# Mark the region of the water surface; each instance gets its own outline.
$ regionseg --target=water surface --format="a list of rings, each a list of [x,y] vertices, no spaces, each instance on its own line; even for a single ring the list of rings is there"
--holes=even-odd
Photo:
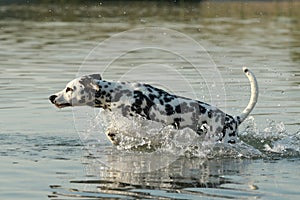
[[[300,31],[298,2],[210,2],[187,4],[133,3],[120,3],[116,4],[104,2],[95,4],[31,4],[9,5],[4,4],[0,6],[0,101],[1,119],[0,124],[1,192],[0,196],[4,199],[87,199],[100,198],[133,199],[137,198],[186,199],[258,199],[299,199],[299,161],[300,143],[299,123],[300,105],[299,101],[300,77]],[[199,55],[195,57],[196,47],[181,49],[197,62],[201,72],[199,76],[189,64],[173,53],[154,50],[149,51],[144,49],[129,53],[115,60],[109,69],[103,74],[106,79],[128,78],[150,82],[184,96],[195,97],[210,103],[218,103],[221,108],[231,114],[239,114],[247,104],[249,96],[248,82],[242,73],[241,66],[248,66],[256,75],[259,82],[260,92],[259,102],[250,117],[240,128],[241,139],[253,148],[243,145],[236,148],[216,147],[208,157],[205,151],[199,151],[195,154],[182,155],[171,164],[153,171],[137,173],[134,167],[152,168],[139,151],[129,151],[129,154],[114,148],[106,141],[96,142],[96,151],[91,151],[81,139],[86,132],[77,132],[72,109],[57,110],[48,101],[49,95],[62,89],[68,81],[76,76],[87,55],[101,42],[123,31],[154,26],[177,31],[197,41],[208,53],[209,62]],[[130,35],[118,46],[107,46],[94,64],[99,66],[99,72],[103,72],[105,60],[141,35]],[[213,80],[207,83],[203,83],[206,73],[210,74],[211,63],[215,63],[222,80]],[[179,38],[177,44],[167,43],[174,40],[167,40],[162,44],[169,47],[187,47]],[[180,72],[190,85],[182,87],[174,72]],[[213,82],[225,87],[220,89],[224,95],[213,94]],[[152,38],[144,38],[149,44]],[[112,163],[120,166],[111,168]],[[103,130],[99,130],[99,135],[103,134]],[[88,120],[87,114],[83,120]]]

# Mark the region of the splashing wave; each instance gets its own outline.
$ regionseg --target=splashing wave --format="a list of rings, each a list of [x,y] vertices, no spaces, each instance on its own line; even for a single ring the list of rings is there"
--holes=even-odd
[[[171,126],[163,126],[162,124],[140,118],[129,119],[115,113],[101,110],[92,123],[93,129],[101,129],[105,131],[109,131],[115,133],[119,143],[116,147],[117,150],[124,152],[152,153],[152,152],[176,155],[178,157],[183,156],[188,157],[209,158],[207,159],[228,157],[235,158],[254,158],[267,156],[271,153],[285,153],[292,148],[292,152],[299,152],[299,135],[288,135],[284,127],[283,123],[270,122],[269,126],[262,131],[258,130],[253,117],[250,117],[245,123],[244,130],[240,131],[240,135],[241,141],[234,145],[217,142],[215,138],[211,137],[201,137],[192,130],[188,128],[180,130],[176,130]],[[106,138],[107,145],[109,143]]]
[[[295,133],[291,133],[287,131],[283,122],[276,122],[272,120],[268,120],[268,125],[261,132],[257,127],[257,123],[256,125],[255,120],[253,117],[249,117],[247,121],[245,121],[245,130],[239,133],[242,140],[253,146],[266,154],[264,155],[272,157],[276,156],[287,157],[300,156],[300,131]]]

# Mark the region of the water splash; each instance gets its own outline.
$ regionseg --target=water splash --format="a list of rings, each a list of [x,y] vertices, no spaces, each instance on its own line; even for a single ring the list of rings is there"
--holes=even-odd
[[[139,153],[148,154],[152,153],[170,155],[174,157],[174,160],[180,156],[210,159],[229,157],[232,158],[249,158],[283,156],[295,156],[300,155],[300,132],[295,134],[291,134],[287,131],[283,122],[276,122],[268,119],[268,125],[260,131],[253,117],[250,117],[244,122],[239,131],[240,141],[234,145],[217,142],[214,137],[201,137],[192,130],[188,128],[180,130],[176,130],[171,126],[164,126],[160,123],[148,120],[138,117],[130,119],[123,116],[117,113],[101,110],[92,121],[89,129],[83,138],[87,139],[84,143],[88,145],[93,154],[100,154],[104,152],[95,149],[104,144],[107,146],[112,146],[103,132],[113,132],[116,136],[118,143],[115,149],[119,152],[133,154]]]
[[[278,140],[273,142],[272,145],[265,144],[267,145],[263,146],[265,147],[265,151],[273,153],[281,154],[281,156],[288,157],[295,156],[299,156],[300,154],[300,131],[294,135],[290,135],[282,138]]]
[[[268,125],[264,129],[260,131],[257,127],[254,117],[250,117],[244,122],[245,126],[244,131],[241,131],[240,136],[242,140],[253,146],[266,154],[266,156],[272,157],[277,156],[287,157],[294,156],[300,156],[300,131],[295,133],[291,133],[287,131],[283,122],[277,122],[273,120],[267,120]]]
[[[97,116],[94,119],[88,134],[84,137],[88,139],[88,135],[96,135],[91,133],[91,130],[96,130],[99,137],[99,130],[104,130],[104,132],[114,133],[118,142],[116,149],[121,152],[150,154],[152,153],[173,155],[174,159],[182,156],[187,157],[207,158],[209,159],[229,157],[238,158],[248,158],[261,157],[262,153],[256,148],[250,145],[245,142],[241,141],[234,145],[217,142],[216,138],[212,136],[204,136],[200,137],[196,132],[188,128],[176,130],[171,126],[164,126],[160,123],[148,120],[138,117],[130,119],[123,116],[117,113],[101,110]],[[93,148],[97,148],[100,145],[95,145],[95,143],[91,143],[92,139],[89,139],[88,145]],[[250,127],[254,127],[248,122]],[[92,151],[95,152],[99,153],[99,151]],[[246,131],[250,132],[252,131],[248,130]]]

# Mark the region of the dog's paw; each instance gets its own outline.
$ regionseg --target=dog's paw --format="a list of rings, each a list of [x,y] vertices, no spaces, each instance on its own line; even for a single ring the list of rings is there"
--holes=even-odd
[[[120,144],[118,143],[120,142],[118,137],[116,136],[118,135],[117,132],[111,130],[107,130],[105,133],[111,142],[112,144],[116,145]]]

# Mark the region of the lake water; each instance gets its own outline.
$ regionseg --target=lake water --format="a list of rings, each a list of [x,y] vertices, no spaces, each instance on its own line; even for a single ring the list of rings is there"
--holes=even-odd
[[[300,19],[299,2],[291,1],[272,2],[268,1],[240,2],[165,3],[104,2],[100,3],[82,4],[0,4],[0,109],[1,113],[0,128],[0,199],[7,199],[144,199],[300,199],[299,179],[300,149]],[[240,127],[241,145],[224,146],[206,141],[198,144],[191,131],[166,131],[175,135],[172,139],[156,134],[157,127],[119,119],[113,123],[120,128],[124,128],[134,135],[153,134],[152,138],[165,139],[170,148],[162,150],[131,149],[142,142],[131,137],[120,147],[113,147],[104,136],[105,127],[102,123],[106,118],[107,113],[95,109],[83,108],[56,109],[48,100],[48,96],[63,89],[68,81],[81,74],[99,72],[104,79],[139,81],[147,82],[177,94],[199,99],[217,106],[231,115],[239,114],[247,104],[250,94],[248,81],[241,70],[244,65],[248,67],[257,75],[260,91],[259,101],[251,115]]]

